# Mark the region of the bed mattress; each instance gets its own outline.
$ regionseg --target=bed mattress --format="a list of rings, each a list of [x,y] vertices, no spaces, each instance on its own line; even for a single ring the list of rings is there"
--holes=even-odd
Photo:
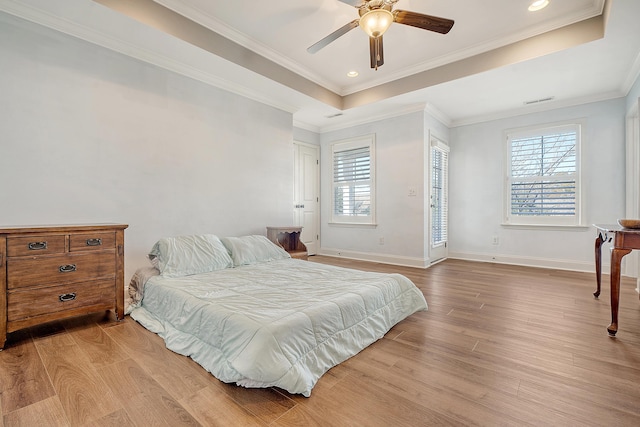
[[[294,259],[286,259],[176,278],[167,278],[159,275],[146,279],[142,300],[131,312],[131,317],[163,338],[169,349],[190,357],[222,381],[248,387],[279,387],[291,393],[309,396],[318,379],[329,369],[357,353],[380,338],[397,323],[415,312],[427,309],[427,304],[421,291],[407,278],[401,275],[365,272]]]

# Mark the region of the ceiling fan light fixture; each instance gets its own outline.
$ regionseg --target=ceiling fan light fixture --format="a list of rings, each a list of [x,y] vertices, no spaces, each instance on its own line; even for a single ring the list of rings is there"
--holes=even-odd
[[[383,35],[392,23],[394,19],[393,13],[385,9],[374,9],[369,11],[360,17],[359,26],[371,37],[377,38]]]
[[[549,0],[536,0],[532,2],[528,8],[529,11],[536,11],[540,10],[544,8],[549,4]]]

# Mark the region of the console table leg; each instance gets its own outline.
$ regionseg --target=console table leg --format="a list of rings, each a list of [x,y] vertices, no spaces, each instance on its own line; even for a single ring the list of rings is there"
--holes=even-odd
[[[595,268],[596,272],[597,290],[593,294],[597,299],[601,292],[601,246],[604,241],[603,236],[599,233],[595,241]]]
[[[631,252],[631,249],[621,249],[613,248],[611,254],[611,275],[610,279],[611,285],[610,284],[611,300],[611,313],[612,319],[611,323],[607,329],[610,336],[615,336],[618,329],[618,320],[619,298],[620,285],[621,265],[622,258],[626,255]]]

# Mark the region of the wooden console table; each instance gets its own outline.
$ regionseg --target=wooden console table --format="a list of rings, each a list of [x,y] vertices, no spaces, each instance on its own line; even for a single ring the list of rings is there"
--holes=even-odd
[[[613,241],[613,246],[611,250],[610,285],[611,311],[612,322],[607,328],[608,334],[614,337],[618,329],[618,316],[619,300],[621,265],[622,258],[633,250],[640,249],[640,229],[636,229],[624,228],[618,225],[601,225],[595,224],[598,234],[595,243],[595,263],[596,271],[597,289],[594,295],[598,299],[601,289],[601,244]]]
[[[308,257],[308,252],[306,247],[300,238],[302,227],[291,226],[289,227],[267,227],[267,238],[277,244],[281,246],[290,254],[292,258],[304,259],[305,261]]]

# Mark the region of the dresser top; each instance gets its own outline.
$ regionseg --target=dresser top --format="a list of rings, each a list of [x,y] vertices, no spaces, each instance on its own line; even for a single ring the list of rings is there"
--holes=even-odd
[[[81,224],[59,225],[34,225],[12,226],[0,226],[0,234],[12,234],[35,233],[58,232],[94,231],[97,230],[102,230],[125,229],[129,226],[126,224],[104,223],[98,223],[96,224]]]

